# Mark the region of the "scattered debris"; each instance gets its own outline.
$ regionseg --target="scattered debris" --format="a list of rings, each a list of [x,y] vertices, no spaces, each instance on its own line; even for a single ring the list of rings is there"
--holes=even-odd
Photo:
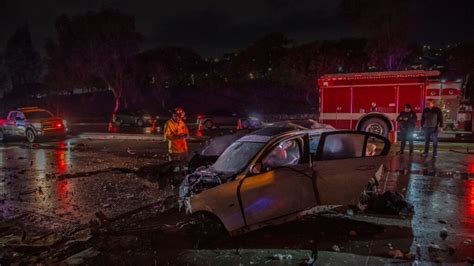
[[[346,211],[346,214],[349,216],[353,216],[354,214],[354,210],[350,208],[349,207]]]
[[[454,246],[450,245],[448,247],[448,252],[450,256],[454,255],[455,251],[456,251],[456,248]]]
[[[353,230],[352,229],[349,233],[350,236],[353,237],[357,237],[357,232]]]
[[[273,260],[292,260],[292,255],[290,254],[274,254],[272,257]]]
[[[447,224],[447,222],[445,220],[441,219],[439,219],[438,222],[442,224]]]
[[[447,238],[448,236],[448,232],[446,228],[443,228],[440,232],[440,236],[443,240]]]
[[[412,215],[414,212],[414,207],[404,199],[403,195],[397,192],[388,191],[380,195],[376,195],[370,198],[368,203],[368,207],[369,211],[378,213],[383,214],[397,215],[404,216]]]
[[[403,259],[405,257],[403,252],[401,250],[397,249],[395,250],[390,250],[388,253],[389,256],[395,259]]]
[[[332,248],[332,250],[336,252],[340,252],[341,251],[338,245],[333,245]]]
[[[410,260],[414,260],[416,258],[416,254],[410,253],[406,253],[405,255],[405,259]]]
[[[87,259],[93,258],[99,255],[101,253],[92,247],[87,249],[86,249],[69,257],[65,260],[63,262],[64,264],[69,265],[81,265],[85,264]]]
[[[131,155],[135,155],[136,153],[136,152],[129,148],[127,148],[127,153]]]

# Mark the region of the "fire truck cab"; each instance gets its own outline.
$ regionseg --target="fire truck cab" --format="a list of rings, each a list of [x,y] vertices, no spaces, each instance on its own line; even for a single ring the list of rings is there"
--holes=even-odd
[[[439,80],[440,71],[409,70],[408,71],[397,71],[362,73],[332,74],[324,75],[318,79],[318,84],[320,96],[320,122],[329,124],[339,129],[355,129],[379,134],[388,137],[390,132],[398,129],[396,118],[403,109],[405,104],[410,104],[418,116],[418,127],[420,124],[421,114],[428,100],[433,99],[442,110],[445,120],[445,128],[452,131],[461,132],[471,131],[471,106],[464,103],[462,96],[462,80],[452,81]]]

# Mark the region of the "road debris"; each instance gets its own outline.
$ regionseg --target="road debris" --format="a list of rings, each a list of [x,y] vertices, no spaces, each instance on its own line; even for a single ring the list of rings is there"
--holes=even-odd
[[[448,232],[446,228],[443,228],[440,232],[440,236],[443,240],[447,238],[448,236]]]
[[[274,254],[272,257],[273,260],[292,260],[292,258],[293,258],[291,254]]]
[[[404,199],[403,195],[397,192],[388,191],[380,195],[376,195],[370,198],[368,203],[368,208],[369,212],[373,212],[381,214],[397,215],[404,216],[412,215],[414,212],[414,207]]]
[[[63,262],[64,264],[69,265],[82,265],[86,263],[88,259],[90,259],[100,255],[100,252],[95,249],[96,248],[91,247],[69,257],[65,260]]]
[[[333,245],[332,248],[332,250],[336,252],[340,252],[341,250],[338,245]]]
[[[403,252],[401,250],[397,249],[395,250],[390,250],[388,253],[389,256],[395,259],[403,259],[405,257]]]

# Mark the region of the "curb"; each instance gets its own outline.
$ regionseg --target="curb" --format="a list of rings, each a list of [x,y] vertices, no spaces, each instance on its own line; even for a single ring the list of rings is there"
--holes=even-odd
[[[76,136],[80,139],[99,140],[137,140],[156,141],[165,142],[164,137],[160,135],[146,134],[136,134],[114,133],[101,133],[85,132]],[[192,136],[186,139],[191,142],[200,142],[204,141],[208,139],[208,137],[198,137]]]

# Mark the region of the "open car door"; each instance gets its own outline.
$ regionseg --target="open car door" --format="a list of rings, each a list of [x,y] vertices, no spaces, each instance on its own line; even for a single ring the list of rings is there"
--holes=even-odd
[[[390,142],[386,138],[372,133],[357,131],[335,131],[331,132],[322,133],[318,149],[313,162],[313,168],[316,174],[316,182],[318,198],[318,203],[322,205],[354,205],[358,203],[361,194],[369,182],[369,181],[383,165],[386,156],[390,150]]]

